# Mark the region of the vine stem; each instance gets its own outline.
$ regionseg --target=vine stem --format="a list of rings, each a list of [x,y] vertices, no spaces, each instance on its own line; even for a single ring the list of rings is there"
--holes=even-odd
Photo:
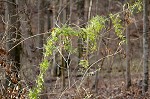
[[[48,34],[51,32],[46,32],[48,33],[42,33],[31,36],[27,38],[26,38],[18,43],[10,49],[7,51],[9,52],[20,44],[25,41],[29,39],[33,38],[37,36]]]

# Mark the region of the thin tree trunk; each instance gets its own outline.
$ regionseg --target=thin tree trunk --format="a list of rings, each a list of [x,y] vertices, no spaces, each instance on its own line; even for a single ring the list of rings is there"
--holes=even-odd
[[[100,66],[98,63],[96,67],[95,65],[95,70],[96,68],[95,72],[96,70],[95,76],[95,80],[93,88],[94,87],[95,88],[95,92],[98,93],[98,89],[99,79],[99,71],[100,67],[103,67],[101,66]],[[102,40],[103,39],[99,37],[98,43],[99,41],[98,45],[98,49],[96,54],[97,58],[97,60],[101,58],[99,57],[100,55],[100,49]],[[102,65],[103,65],[103,59],[102,61]]]
[[[127,39],[126,46],[126,88],[128,89],[131,85],[131,79],[130,66],[130,40],[129,31],[129,27],[126,27],[126,41]]]
[[[48,2],[47,15],[47,30],[49,31],[52,27],[52,9],[50,7],[51,4]]]
[[[65,88],[66,83],[65,80],[65,61],[63,57],[61,55],[61,74],[62,86],[62,90],[66,89]],[[62,48],[61,51],[62,55],[64,55],[64,52]]]
[[[124,18],[126,19],[125,25],[126,27],[126,32],[125,30],[126,34],[126,42],[127,40],[126,45],[126,87],[128,90],[131,85],[131,79],[130,66],[130,57],[131,57],[130,53],[131,55],[130,50],[130,35],[129,26],[130,26],[127,21],[128,20],[130,16],[129,17],[130,13],[131,12],[127,11],[126,10]],[[127,0],[126,0],[125,3],[129,1]],[[128,9],[128,6],[127,7]]]
[[[84,1],[86,0],[78,0],[77,8],[78,14],[78,24],[80,27],[84,27],[84,23],[83,25],[84,21]],[[83,43],[82,45],[83,39],[79,37],[78,42],[78,66],[81,59],[82,59],[83,49]]]
[[[73,4],[73,0],[70,0],[70,4],[69,11],[70,12],[69,15],[69,24],[73,23],[72,22],[72,16]]]
[[[90,0],[85,0],[84,5],[84,20],[86,23],[89,19],[89,14],[92,13],[88,11],[91,11],[89,9],[91,8],[90,4]]]
[[[63,14],[62,12],[63,16],[62,23],[65,24],[67,19],[67,10],[66,12],[67,8],[67,5],[66,7],[67,3],[67,0],[63,0],[63,5],[65,8],[63,10]]]
[[[6,45],[6,49],[9,50],[9,54],[8,59],[13,61],[14,64],[15,62],[15,67],[13,67],[13,70],[16,71],[17,74],[20,68],[20,49],[21,51],[20,45],[19,45],[12,49],[11,48],[17,44],[20,40],[19,25],[17,10],[17,5],[15,0],[7,0],[7,2],[5,4],[5,22],[7,23],[6,26],[5,31],[7,35],[7,41],[8,41]],[[8,79],[6,82],[6,86],[9,82],[8,81],[7,83]]]
[[[109,82],[109,88],[111,92],[112,90],[112,72],[113,66],[112,68],[113,64],[112,66],[113,62],[113,57],[108,57],[107,60],[107,64],[108,68],[107,66],[108,69],[107,70]],[[112,0],[107,0],[107,2],[105,2],[105,6],[107,6],[105,10],[106,10],[107,14],[108,14],[109,12],[110,14],[110,7],[112,6],[111,3]],[[106,45],[106,51],[107,55],[110,55],[112,52],[110,48],[109,49],[110,44],[110,40],[108,39]],[[111,32],[109,30],[112,26],[110,25],[112,24],[108,22],[110,21],[106,21],[106,27],[107,25],[106,30],[107,31],[109,31],[108,38],[112,38],[111,37]],[[108,95],[112,95],[112,93],[111,93]],[[107,19],[109,16],[107,15]]]
[[[44,8],[44,4],[45,0],[38,0],[38,34],[44,33],[44,11],[45,13]],[[41,36],[38,36],[38,40],[39,54],[39,58],[41,59],[42,58],[43,46],[43,35],[39,35]]]
[[[36,52],[35,43],[35,39],[33,38],[29,38],[31,39],[26,40],[21,44],[22,48],[21,57],[21,69],[20,67],[21,75],[22,79],[26,81],[29,86],[33,86],[33,84],[35,84],[36,73],[37,69],[37,62],[39,61],[38,56]],[[30,16],[29,18],[29,13],[27,9],[28,7],[27,1],[25,0],[18,0],[19,5],[19,9],[20,13],[19,12],[20,20],[20,28],[22,36],[22,40],[23,40],[32,36],[33,36],[33,34],[31,30],[32,30]]]
[[[148,84],[149,78],[148,63],[148,54],[149,56],[148,48],[149,50],[148,41],[148,36],[149,38],[148,34],[149,30],[148,32],[148,21],[149,23],[148,18],[148,0],[143,0],[143,84],[142,91],[144,95],[148,90]]]
[[[7,36],[7,40],[9,40],[9,42],[7,44],[7,51],[8,49],[9,51],[10,49],[9,56],[10,54],[9,59],[11,59],[16,63],[18,64],[15,64],[19,66],[20,60],[19,62],[20,58],[20,52],[19,54],[20,50],[20,45],[16,47],[11,50],[10,50],[12,47],[19,42],[20,38],[19,29],[19,24],[17,18],[18,20],[17,9],[15,0],[8,0],[8,2],[6,2],[5,18],[7,25],[6,23],[7,27],[6,25],[7,29],[6,27]]]
[[[62,84],[62,90],[66,89],[65,88],[66,83],[65,78],[65,74],[67,65],[66,67],[65,64],[66,60],[65,62],[66,59],[64,59],[65,57],[64,57],[60,55],[60,56],[62,60],[60,61],[62,61],[61,66],[61,70],[62,76],[61,74]],[[63,6],[65,7],[63,10],[62,14],[63,18],[62,19],[62,23],[65,24],[66,22],[67,17],[66,8],[67,1],[65,0],[61,1],[63,2]],[[65,52],[63,48],[61,50],[62,55],[64,55],[65,56]],[[63,39],[63,37],[60,38]],[[62,42],[62,41],[61,40],[61,42]]]
[[[52,70],[52,75],[55,76],[57,76],[58,70],[57,72],[58,68],[57,70],[56,57],[56,51],[53,51],[53,62],[52,65],[53,63],[52,68],[51,72]],[[55,26],[56,18],[55,20],[56,14],[55,9],[56,11],[55,6],[55,1],[52,1],[52,28],[56,27]]]
[[[93,2],[93,0],[90,0],[90,2],[85,1],[85,6],[87,6],[89,2],[88,13],[87,19],[85,19],[83,20],[86,22],[90,19],[91,15],[92,6]],[[87,40],[86,45],[82,45],[85,46],[86,46],[85,60],[87,60],[89,64],[87,65],[91,64],[89,62],[89,45],[90,41],[89,43],[89,37],[87,35],[86,42]],[[90,80],[88,75],[87,77],[87,84],[89,88],[90,86]],[[85,11],[84,12],[84,17],[86,18]],[[85,9],[87,9],[86,7]],[[87,3],[86,4],[86,2],[87,2]]]

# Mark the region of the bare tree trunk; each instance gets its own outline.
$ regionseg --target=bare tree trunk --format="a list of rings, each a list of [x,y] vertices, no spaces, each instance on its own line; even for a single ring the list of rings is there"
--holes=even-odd
[[[125,17],[126,22],[125,20],[126,32],[125,30],[126,34],[126,42],[127,40],[126,45],[126,88],[128,89],[131,85],[131,79],[130,66],[130,56],[131,58],[130,53],[131,55],[130,50],[130,35],[129,26],[127,20],[128,20],[130,16],[129,17],[130,13],[131,12],[127,11],[125,13],[124,19]],[[124,1],[126,2],[129,0]],[[128,9],[128,6],[127,7]]]
[[[19,45],[14,48],[13,48],[20,40],[19,25],[17,10],[17,7],[16,0],[7,0],[7,2],[5,4],[5,16],[6,26],[5,31],[7,35],[7,41],[8,41],[6,45],[6,49],[9,50],[9,54],[8,59],[13,61],[14,64],[15,62],[15,67],[13,68],[14,72],[15,70],[17,74],[20,68],[20,49],[21,51],[20,45]],[[7,83],[8,79],[6,82],[6,86],[9,82],[8,81]]]
[[[63,57],[61,55],[61,74],[62,86],[62,90],[66,89],[65,88],[66,83],[65,80],[65,61]],[[64,55],[64,52],[62,48],[61,51],[62,55]]]
[[[45,11],[44,12],[45,8],[44,6],[45,0],[38,0],[38,34],[44,33],[44,13]],[[39,35],[41,36],[38,36],[38,40],[39,54],[39,58],[42,59],[43,45],[43,35]]]
[[[52,67],[51,71],[53,76],[58,76],[58,67],[56,61],[56,51],[53,51],[53,60]],[[54,28],[56,23],[56,18],[55,20],[56,14],[56,9],[55,5],[56,7],[55,1],[53,1],[51,2],[52,8],[52,28]]]
[[[113,57],[109,57],[105,59],[107,59],[107,64],[108,68],[107,66],[108,69],[107,70],[109,82],[109,88],[111,92],[112,90],[112,72],[113,66],[112,68],[113,64]],[[105,2],[105,6],[107,6],[105,10],[106,10],[107,14],[109,13],[111,12],[110,9],[110,8],[112,5],[111,4],[112,0],[107,0],[107,2]],[[106,36],[109,38],[111,38],[111,32],[109,30],[112,26],[112,24],[108,21],[106,21],[106,26],[107,26],[105,31],[108,31],[110,33]],[[111,49],[109,49],[110,44],[110,40],[108,39],[106,43],[106,51],[107,55],[113,54],[112,53]],[[108,94],[111,95],[112,95],[112,93]],[[107,15],[107,19],[109,16]]]
[[[61,86],[63,91],[65,89],[66,81],[65,81],[65,61],[62,55],[64,55],[64,49],[63,48],[61,48],[61,53],[62,53],[62,55],[60,55],[60,59],[61,59],[61,69],[60,69],[60,72],[61,72]],[[60,16],[59,16],[60,18],[59,19],[61,19],[59,20],[59,24],[60,26],[63,26],[65,23],[66,22],[66,3],[67,3],[66,0],[60,0],[60,12],[59,13],[61,13]],[[63,39],[63,36],[61,36],[61,38],[60,38],[60,44],[63,45],[61,40]],[[62,10],[62,13],[61,13],[61,10]],[[61,16],[62,16],[62,17]]]
[[[98,89],[99,85],[98,87],[99,83],[99,78],[100,80],[99,71],[101,66],[102,68],[103,63],[103,61],[101,65],[97,64],[99,65],[95,66],[96,71],[95,76],[95,81],[93,87],[94,88],[96,93],[98,93]],[[97,39],[98,45],[98,49],[96,54],[97,58],[97,60],[101,57],[100,54],[100,48],[102,40],[103,39],[99,37],[98,41]],[[96,15],[98,12],[98,4],[99,0],[96,0]]]
[[[84,23],[83,25],[84,21],[84,1],[86,0],[78,0],[77,8],[78,14],[78,24],[80,27],[84,27]],[[82,43],[83,39],[81,38],[79,38],[78,41],[78,66],[81,59],[83,56],[82,57],[83,51],[83,44]]]
[[[65,76],[66,69],[65,62],[66,59],[63,58],[66,58],[60,55],[62,63],[61,64],[61,72],[62,86],[62,90],[66,89],[65,88],[66,83]],[[65,0],[61,1],[63,2],[63,6],[65,7],[63,10],[62,14],[63,18],[62,19],[62,23],[65,24],[67,18],[66,7],[67,1]],[[64,55],[65,57],[65,52],[63,48],[61,51],[62,55]],[[63,37],[60,38],[63,39]],[[61,42],[62,42],[62,41],[61,40]]]
[[[67,19],[67,10],[66,12],[67,8],[67,0],[63,0],[63,7],[64,5],[63,14],[62,12],[63,16],[62,23],[65,24]]]
[[[88,16],[90,12],[89,13],[90,4],[90,0],[85,0],[84,5],[84,21],[87,22],[89,18]]]
[[[73,0],[70,0],[70,4],[69,11],[69,24],[73,23],[72,22],[72,16],[73,4]]]
[[[48,1],[47,7],[48,5],[47,12],[47,30],[49,31],[52,27],[52,9],[50,5],[52,4],[49,2]]]
[[[6,26],[7,24],[6,28],[7,26],[6,30],[7,34],[7,39],[9,42],[7,44],[7,50],[10,50],[9,55],[9,59],[11,59],[19,66],[20,55],[19,50],[20,50],[20,46],[14,47],[16,48],[10,49],[16,44],[17,44],[20,38],[19,29],[19,24],[17,18],[18,20],[17,9],[15,0],[8,0],[8,2],[6,2],[5,18],[6,24],[7,22]]]
[[[126,46],[126,88],[128,89],[131,85],[131,79],[130,66],[130,40],[129,31],[129,27],[126,27],[126,41],[127,39]]]
[[[149,22],[148,19],[148,0],[143,0],[143,84],[142,91],[144,95],[148,90],[148,86],[149,76],[148,63],[148,59],[149,51],[148,53],[149,47],[148,44],[149,46],[148,39],[149,35],[147,34],[149,33],[148,28],[149,23],[147,22]]]
[[[33,37],[33,34],[31,30],[32,29],[31,24],[31,22],[28,10],[27,10],[29,3],[28,5],[27,0],[18,0],[19,5],[19,9],[20,13],[19,12],[20,20],[20,28],[22,36],[22,40],[24,40],[25,40],[25,41],[20,45],[22,45],[21,60],[21,69],[20,67],[21,75],[22,79],[26,81],[29,86],[33,86],[34,83],[35,85],[35,79],[37,74],[36,73],[37,69],[36,65],[37,67],[37,62],[39,62],[38,56],[36,52],[35,43],[35,39],[33,38],[28,39],[27,38],[31,37],[32,35]],[[25,39],[27,39],[26,41]]]
[[[90,19],[91,15],[91,11],[93,2],[93,0],[90,0],[88,3],[88,0],[87,0],[83,3],[85,3],[84,6],[85,7],[84,12],[84,19],[85,17],[84,22],[86,22]],[[84,59],[88,61],[88,62],[90,65],[89,60],[89,45],[90,41],[89,43],[89,37],[87,36],[86,40],[87,42],[84,41],[86,45],[82,45],[86,48]],[[87,84],[89,88],[90,86],[90,80],[88,75],[87,77]],[[88,13],[88,15],[85,14]],[[88,6],[89,3],[89,8]],[[87,13],[86,11],[87,10]],[[87,7],[87,8],[86,8],[86,7]],[[88,10],[87,9],[88,8]]]
[[[103,63],[103,59],[101,65],[97,64],[97,66],[95,66],[96,71],[95,69],[96,73],[95,74],[95,80],[93,88],[95,88],[95,92],[98,93],[98,89],[99,79],[99,74],[100,70],[99,72],[100,68],[101,66],[102,68]],[[101,46],[102,38],[98,37],[100,38],[96,41],[100,42],[98,44],[98,49],[96,54],[97,58],[97,60],[101,58],[99,57],[100,55],[100,48]]]

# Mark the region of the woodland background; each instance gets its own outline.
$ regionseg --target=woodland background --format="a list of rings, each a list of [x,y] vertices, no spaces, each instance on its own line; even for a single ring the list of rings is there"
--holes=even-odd
[[[43,59],[44,45],[51,34],[55,27],[62,27],[65,25],[72,27],[85,27],[88,22],[92,18],[97,15],[108,17],[111,12],[112,14],[121,13],[120,16],[122,25],[125,29],[122,35],[124,35],[127,42],[120,45],[121,39],[116,35],[114,30],[114,26],[111,21],[105,23],[106,28],[99,32],[99,39],[97,39],[97,50],[87,55],[88,57],[89,64],[94,66],[87,68],[82,67],[78,62],[83,59],[84,49],[85,46],[82,38],[72,37],[72,45],[78,49],[74,49],[75,53],[72,54],[64,53],[64,57],[69,61],[69,68],[61,70],[61,66],[63,61],[59,51],[54,52],[52,56],[49,57],[49,61],[51,64],[44,77],[44,83],[43,92],[39,95],[41,99],[111,99],[149,99],[149,89],[146,90],[142,89],[144,83],[143,82],[145,67],[144,63],[147,62],[147,66],[149,66],[148,62],[149,58],[145,58],[143,52],[145,49],[143,41],[144,22],[147,22],[146,30],[149,30],[149,16],[150,4],[148,0],[143,0],[144,2],[147,1],[147,7],[146,21],[144,21],[143,16],[144,16],[143,11],[129,15],[126,20],[126,14],[123,9],[125,3],[129,2],[132,6],[137,0],[0,0],[0,72],[0,99],[17,99],[12,97],[20,97],[19,99],[25,99],[25,97],[28,97],[29,89],[33,88],[36,84],[37,75],[39,75],[40,71],[39,65]],[[149,34],[146,34],[146,40],[149,40]],[[148,52],[150,51],[148,47],[146,47]],[[63,75],[62,71],[66,71]],[[150,70],[146,67],[147,71]],[[127,23],[128,27],[125,27]],[[145,44],[149,45],[149,42]],[[69,71],[69,77],[67,76]],[[145,56],[148,57],[148,54]]]

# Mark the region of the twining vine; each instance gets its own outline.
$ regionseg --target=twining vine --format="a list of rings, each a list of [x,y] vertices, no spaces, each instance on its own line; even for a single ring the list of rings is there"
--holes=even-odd
[[[107,20],[109,19],[103,16],[95,16],[89,21],[85,27],[86,28],[73,28],[69,26],[65,25],[63,27],[59,28],[54,28],[51,33],[51,37],[48,38],[46,43],[44,46],[43,60],[40,64],[40,73],[37,78],[36,83],[37,85],[32,89],[30,89],[29,94],[29,98],[32,99],[37,99],[39,98],[39,94],[42,92],[44,80],[44,76],[50,65],[48,64],[50,64],[47,58],[52,55],[54,50],[59,49],[63,49],[67,51],[68,52],[72,52],[74,51],[72,50],[77,48],[73,48],[72,44],[71,43],[71,38],[76,36],[77,37],[83,38],[88,45],[88,49],[85,50],[90,51],[88,52],[92,53],[97,50],[97,43],[96,41],[98,37],[99,33],[102,29],[105,29],[105,24]],[[109,17],[110,18],[114,28],[115,33],[121,40],[121,42],[125,42],[126,40],[124,35],[123,34],[124,28],[122,24],[122,19],[121,21],[120,13],[116,13],[118,14],[110,14]],[[127,3],[129,6],[127,9],[129,9],[131,12],[132,13],[136,11],[137,12],[141,11],[142,7],[142,4],[140,0],[138,0],[138,1],[134,3],[135,4],[131,6]],[[84,68],[88,68],[89,65],[88,60],[87,61],[86,58],[84,60],[80,60],[80,66],[81,64]]]

